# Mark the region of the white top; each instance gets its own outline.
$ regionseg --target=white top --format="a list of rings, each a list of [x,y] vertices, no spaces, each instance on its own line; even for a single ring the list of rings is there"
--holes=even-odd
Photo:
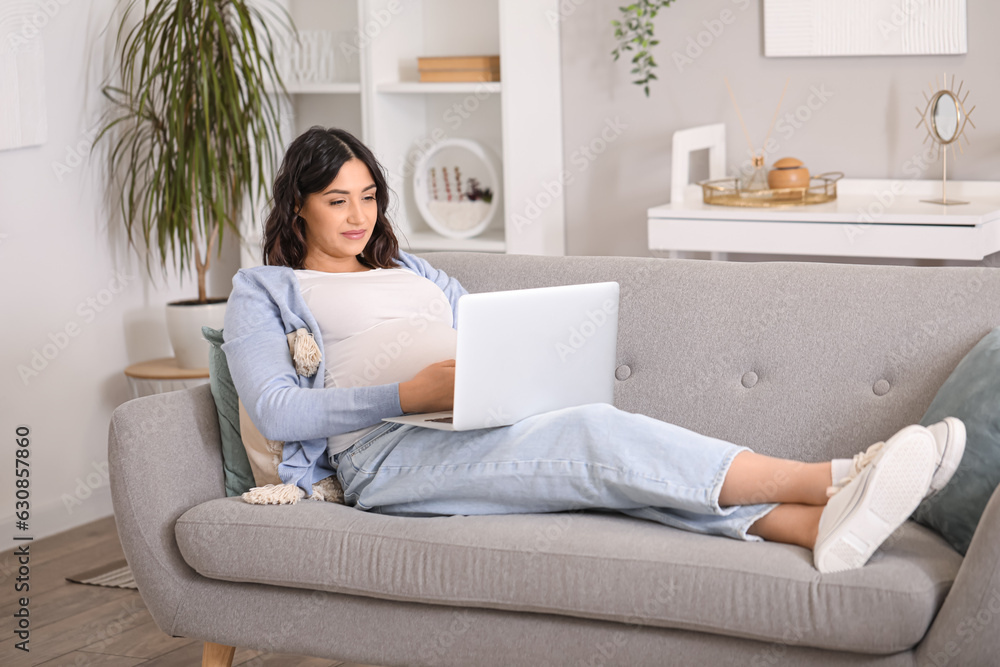
[[[320,329],[325,364],[324,387],[370,386],[408,381],[429,364],[455,358],[457,332],[453,327],[453,313],[447,296],[435,283],[404,268],[335,273],[312,270],[295,270],[303,298]],[[328,437],[328,452],[330,456],[346,449],[382,422],[361,429]]]

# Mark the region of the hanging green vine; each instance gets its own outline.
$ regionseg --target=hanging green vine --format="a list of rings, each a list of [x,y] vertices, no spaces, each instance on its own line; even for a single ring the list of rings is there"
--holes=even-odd
[[[658,78],[652,71],[656,64],[651,52],[652,47],[658,44],[658,40],[653,39],[653,25],[652,20],[660,9],[670,6],[675,0],[640,0],[639,2],[619,7],[623,15],[621,21],[612,19],[611,23],[615,30],[614,36],[618,41],[618,47],[612,52],[615,62],[626,51],[638,50],[632,59],[633,69],[629,72],[639,77],[634,84],[643,86],[645,95],[649,97],[649,81]]]

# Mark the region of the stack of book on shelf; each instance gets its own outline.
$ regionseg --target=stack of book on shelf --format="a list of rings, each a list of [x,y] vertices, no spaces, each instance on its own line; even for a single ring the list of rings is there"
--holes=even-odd
[[[421,82],[461,82],[500,81],[500,56],[418,57],[418,65]]]

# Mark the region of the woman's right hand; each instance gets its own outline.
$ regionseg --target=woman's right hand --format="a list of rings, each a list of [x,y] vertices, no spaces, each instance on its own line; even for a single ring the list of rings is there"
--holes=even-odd
[[[400,406],[404,413],[421,413],[445,411],[453,409],[454,397],[455,369],[455,360],[451,359],[429,365],[416,374],[412,379],[399,384],[399,394]]]

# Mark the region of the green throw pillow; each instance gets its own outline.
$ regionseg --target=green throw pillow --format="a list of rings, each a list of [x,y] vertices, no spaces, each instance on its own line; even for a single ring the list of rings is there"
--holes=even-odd
[[[238,496],[254,487],[255,482],[242,440],[240,431],[238,395],[231,377],[227,361],[221,346],[223,342],[223,332],[203,325],[202,330],[204,338],[210,342],[209,365],[211,391],[216,404],[220,428],[226,492],[228,496]]]
[[[984,510],[1000,480],[1000,326],[982,338],[962,360],[942,386],[921,421],[925,427],[951,415],[964,421],[967,432],[965,453],[954,476],[943,489],[920,504],[913,516],[914,520],[937,531],[960,553],[965,554]]]

